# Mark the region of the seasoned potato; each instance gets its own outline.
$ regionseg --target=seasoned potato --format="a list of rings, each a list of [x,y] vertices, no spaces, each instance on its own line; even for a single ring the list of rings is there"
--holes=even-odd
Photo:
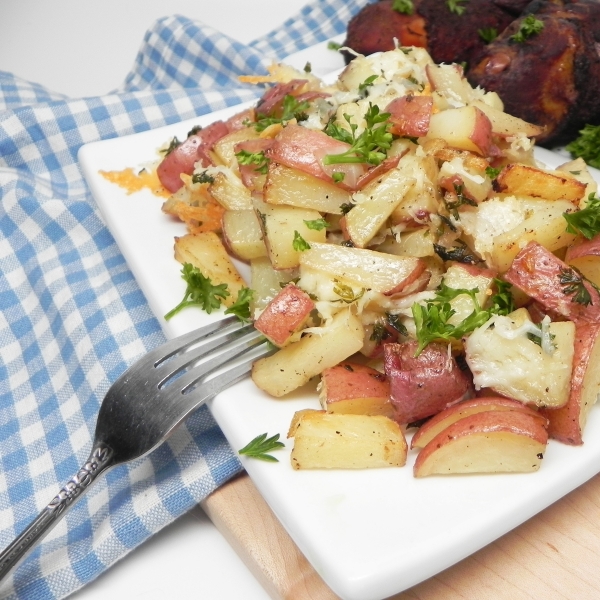
[[[333,414],[322,411],[303,411],[295,423],[295,427],[290,432],[290,437],[294,437],[294,445],[291,455],[291,464],[294,469],[356,469],[390,467],[401,467],[406,463],[407,445],[403,432],[396,422],[384,416],[345,414]]]
[[[575,325],[570,321],[550,323],[546,335],[553,352],[545,351],[542,331],[532,322],[528,312],[524,307],[506,316],[494,316],[484,325],[473,332],[465,341],[466,360],[472,372],[476,389],[489,388],[501,395],[541,407],[557,408],[565,405],[569,397],[571,372],[573,364]],[[535,342],[536,338],[541,345]]]
[[[271,356],[259,360],[253,365],[252,378],[257,386],[272,396],[281,397],[303,385],[327,368],[335,365],[359,351],[362,347],[364,332],[361,321],[349,308],[336,314],[331,323],[320,332],[307,333],[298,341],[290,344]]]

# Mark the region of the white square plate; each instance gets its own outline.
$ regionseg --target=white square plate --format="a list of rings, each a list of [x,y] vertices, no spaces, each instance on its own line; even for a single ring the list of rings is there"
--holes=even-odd
[[[243,460],[250,477],[305,556],[333,591],[345,600],[379,600],[410,587],[448,567],[501,536],[600,472],[600,410],[593,408],[586,431],[584,446],[571,447],[550,441],[541,470],[533,474],[478,475],[416,479],[412,477],[413,452],[405,468],[355,471],[293,471],[289,463],[290,441],[277,455],[281,462],[274,464]],[[79,153],[81,167],[108,226],[167,335],[171,338],[201,325],[213,317],[193,309],[183,311],[168,323],[161,317],[179,302],[186,288],[173,256],[173,237],[187,233],[184,225],[169,218],[159,210],[163,201],[145,190],[130,195],[98,174],[100,170],[109,171],[144,165],[156,158],[156,149],[175,136],[183,139],[192,126],[228,117],[241,109],[236,108],[135,135],[88,144]],[[313,386],[284,399],[269,398],[246,379],[210,402],[210,409],[234,449],[239,449],[260,433],[286,435],[294,411],[307,407],[320,408]],[[339,56],[322,43],[285,61],[301,68],[309,61],[319,76],[342,65]],[[564,156],[540,149],[537,157],[552,168],[565,161]]]

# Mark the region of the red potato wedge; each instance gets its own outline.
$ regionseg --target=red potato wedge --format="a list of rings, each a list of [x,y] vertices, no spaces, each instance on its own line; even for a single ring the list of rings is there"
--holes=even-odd
[[[435,415],[420,427],[411,440],[411,448],[423,448],[442,431],[457,421],[473,414],[489,411],[520,411],[539,419],[541,426],[548,427],[548,419],[536,411],[515,400],[496,396],[484,396],[464,401],[450,407]]]
[[[583,431],[591,408],[596,402],[600,393],[600,324],[582,323],[576,327],[573,369],[569,399],[566,405],[558,409],[543,409],[539,412],[549,419],[548,433],[551,438],[570,445],[581,445],[583,441]]]
[[[398,422],[409,423],[433,415],[473,394],[470,379],[461,371],[453,357],[449,354],[447,345],[431,343],[415,358],[415,354],[418,345],[415,340],[399,344],[385,344],[384,349],[384,362],[385,370],[390,382],[390,397],[396,411]]]
[[[294,333],[298,332],[306,323],[315,305],[312,299],[302,290],[293,284],[287,284],[266,307],[254,324],[256,329],[261,332],[276,346],[281,347],[289,343]]]
[[[382,415],[395,419],[395,412],[390,400],[390,385],[385,374],[365,365],[349,362],[344,362],[324,371],[321,378],[320,399],[321,405],[328,413],[378,415]]]
[[[583,321],[600,323],[600,295],[593,285],[581,277],[568,265],[538,243],[531,241],[518,254],[504,276],[505,280],[514,285],[539,303],[548,311],[578,323]],[[577,301],[578,293],[588,296],[586,301]]]
[[[440,475],[478,473],[531,472],[539,469],[547,445],[548,433],[538,419],[519,411],[487,411],[470,415],[454,423],[434,437],[420,452],[414,464],[414,477]]]

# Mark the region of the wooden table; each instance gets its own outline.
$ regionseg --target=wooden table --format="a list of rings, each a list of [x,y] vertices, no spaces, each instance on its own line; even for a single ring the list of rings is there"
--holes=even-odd
[[[600,598],[600,474],[536,516],[473,555],[434,577],[392,598],[396,600],[418,599],[424,600],[591,600]],[[338,597],[329,589],[303,556],[264,501],[247,475],[241,475],[223,486],[202,503],[203,508],[274,600],[334,600]]]

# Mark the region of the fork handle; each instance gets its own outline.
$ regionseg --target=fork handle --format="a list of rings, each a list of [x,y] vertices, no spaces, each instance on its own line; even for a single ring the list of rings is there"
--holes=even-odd
[[[75,502],[95,481],[100,474],[113,466],[113,452],[111,448],[102,442],[96,442],[86,462],[21,534],[14,539],[0,554],[0,582],[4,579],[9,573],[62,518]]]

